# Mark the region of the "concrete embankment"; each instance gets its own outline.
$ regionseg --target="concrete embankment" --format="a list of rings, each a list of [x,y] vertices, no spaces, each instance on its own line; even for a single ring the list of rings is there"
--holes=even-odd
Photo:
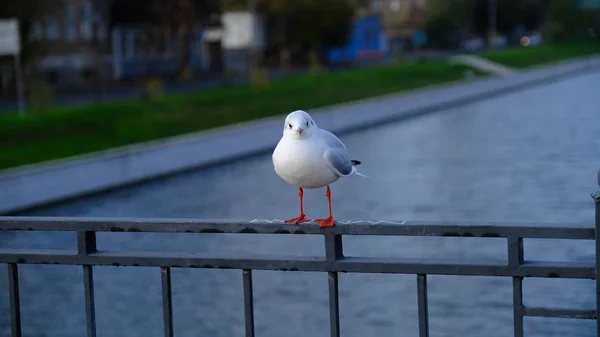
[[[220,163],[272,150],[281,136],[282,118],[290,111],[282,111],[282,116],[274,117],[217,129],[160,140],[49,162],[0,171],[0,214],[8,214],[39,206],[164,176],[187,170]],[[413,91],[376,97],[322,108],[309,111],[322,127],[339,134],[435,112],[444,109],[581,73],[600,70],[600,56],[593,56],[530,69],[507,76],[486,78],[434,86]]]

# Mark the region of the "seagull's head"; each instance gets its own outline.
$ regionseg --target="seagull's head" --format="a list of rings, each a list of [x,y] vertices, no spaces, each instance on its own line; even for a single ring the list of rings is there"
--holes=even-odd
[[[295,139],[306,139],[312,136],[318,128],[316,124],[310,115],[304,111],[300,110],[296,110],[288,115],[285,120],[283,133],[284,137],[287,137]]]

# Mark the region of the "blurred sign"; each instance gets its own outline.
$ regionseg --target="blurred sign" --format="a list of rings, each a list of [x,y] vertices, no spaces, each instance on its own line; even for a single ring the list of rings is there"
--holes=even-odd
[[[417,30],[413,33],[412,37],[412,41],[413,45],[418,46],[424,45],[427,41],[427,37],[426,33],[422,30]]]
[[[218,41],[222,40],[223,36],[223,30],[219,28],[209,28],[204,31],[204,40],[209,42]]]
[[[21,49],[19,33],[18,20],[16,19],[7,19],[5,20],[0,20],[0,55],[15,55],[20,54]]]
[[[222,44],[225,49],[234,49],[247,48],[252,46],[261,48],[264,44],[264,40],[262,35],[263,31],[262,23],[259,17],[249,12],[225,12],[222,17],[222,22],[224,29],[224,33],[222,37]]]

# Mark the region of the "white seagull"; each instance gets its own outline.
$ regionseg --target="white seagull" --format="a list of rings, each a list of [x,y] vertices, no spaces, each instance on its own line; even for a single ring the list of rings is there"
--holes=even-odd
[[[330,132],[319,128],[307,112],[298,109],[286,117],[283,129],[283,134],[274,151],[272,157],[275,172],[285,181],[290,184],[298,187],[298,192],[300,203],[300,213],[298,217],[286,220],[289,223],[309,222],[303,211],[303,189],[314,189],[327,186],[326,192],[329,216],[322,219],[314,219],[321,227],[330,227],[334,225],[331,209],[331,194],[329,185],[336,181],[341,177],[347,177],[354,174],[369,178],[358,172],[354,166],[361,163],[356,160],[351,160],[345,146],[340,139]]]

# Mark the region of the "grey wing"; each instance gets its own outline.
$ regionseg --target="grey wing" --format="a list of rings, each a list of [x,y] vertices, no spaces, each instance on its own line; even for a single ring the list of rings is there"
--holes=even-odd
[[[325,164],[333,170],[337,175],[342,176],[346,176],[351,174],[353,170],[352,162],[346,150],[338,148],[329,148],[324,151],[323,157]]]
[[[322,140],[323,138],[326,144],[329,148],[340,148],[346,150],[346,148],[342,141],[336,136],[332,133],[326,130],[320,129]]]
[[[324,152],[323,157],[326,164],[329,167],[339,176],[346,176],[352,173],[353,169],[353,163],[349,156],[345,146],[339,138],[329,131],[321,129],[321,136],[324,140],[327,148]]]

